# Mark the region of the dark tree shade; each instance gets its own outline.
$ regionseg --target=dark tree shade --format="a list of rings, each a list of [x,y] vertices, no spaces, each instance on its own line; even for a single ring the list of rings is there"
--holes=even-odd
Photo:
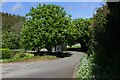
[[[94,75],[95,73],[96,78],[100,77],[101,79],[101,77],[108,78],[120,78],[120,68],[119,70],[120,66],[120,39],[119,41],[120,35],[120,20],[119,22],[120,16],[120,2],[116,2],[112,3],[108,2],[107,5],[103,6],[103,7],[98,9],[96,14],[94,15],[93,19],[93,23],[91,29],[91,38],[89,48],[89,53],[95,54],[94,63],[95,63],[97,67],[99,67],[98,69],[94,67],[93,70]]]

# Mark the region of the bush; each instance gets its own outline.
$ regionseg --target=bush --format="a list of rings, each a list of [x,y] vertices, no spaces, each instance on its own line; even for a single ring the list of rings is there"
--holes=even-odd
[[[17,53],[24,53],[25,50],[23,49],[12,49],[11,52],[12,53],[16,54]]]
[[[6,48],[0,48],[1,55],[0,53],[1,56],[0,57],[2,59],[13,59],[11,58],[15,59],[26,58],[31,58],[35,56],[32,54],[25,53],[21,52],[17,53],[19,52],[15,53],[13,53],[10,49]]]
[[[17,53],[14,57],[15,59],[24,58],[25,57],[25,53]]]
[[[11,53],[10,49],[6,48],[1,48],[0,50],[2,53],[2,59],[7,59],[11,58]]]
[[[78,67],[77,76],[77,80],[85,79],[86,80],[93,80],[94,76],[95,77],[92,71],[93,70],[93,66],[96,64],[93,63],[94,57],[94,55],[89,56],[89,57],[86,55],[82,58],[81,58],[80,62],[81,61]]]
[[[30,58],[34,57],[34,54],[29,54],[27,52],[25,57]]]
[[[33,54],[23,53],[17,53],[14,57],[14,59],[27,58],[31,58],[35,56]]]
[[[91,39],[89,47],[89,52],[87,53],[91,54],[89,53],[95,54],[94,61],[95,61],[94,63],[96,64],[94,68],[93,66],[92,72],[95,76],[95,79],[102,78],[120,78],[120,68],[119,70],[120,66],[120,45],[119,47],[120,43],[119,39],[120,37],[120,25],[119,21],[120,17],[119,19],[120,13],[120,2],[113,3],[109,3],[108,1],[107,5],[103,6],[103,7],[98,9],[96,12],[96,13],[93,18],[93,23],[91,27],[91,35],[90,33]]]
[[[2,37],[2,47],[4,48],[15,49],[19,49],[20,48],[19,37],[18,35],[12,32],[5,32]]]

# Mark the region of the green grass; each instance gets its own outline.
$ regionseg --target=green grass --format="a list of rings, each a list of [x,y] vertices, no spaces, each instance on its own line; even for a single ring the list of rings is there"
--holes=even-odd
[[[37,61],[46,60],[50,60],[57,59],[57,57],[52,55],[45,55],[43,56],[29,56],[21,58],[13,57],[15,58],[9,59],[2,59],[0,62],[3,63],[16,62],[30,62]]]
[[[70,48],[82,48],[79,46],[73,46]]]
[[[77,45],[72,45],[71,49],[72,48],[81,48],[81,45],[79,44],[75,44]],[[69,48],[70,48],[70,46],[66,47]]]

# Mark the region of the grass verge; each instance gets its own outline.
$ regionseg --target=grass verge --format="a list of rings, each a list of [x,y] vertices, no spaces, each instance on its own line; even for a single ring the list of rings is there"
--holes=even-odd
[[[57,57],[55,56],[46,55],[44,56],[40,56],[28,57],[22,58],[16,59],[18,58],[8,59],[4,59],[1,61],[0,62],[0,63],[4,63],[17,62],[30,62],[37,61],[46,60],[50,60],[57,59]]]
[[[76,45],[72,45],[71,48],[81,48],[81,45],[79,44],[74,44]],[[66,47],[69,48],[70,48],[70,46]]]

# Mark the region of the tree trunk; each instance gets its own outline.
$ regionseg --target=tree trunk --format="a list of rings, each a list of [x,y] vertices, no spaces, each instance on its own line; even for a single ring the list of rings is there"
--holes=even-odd
[[[88,49],[88,47],[87,47],[85,42],[81,42],[80,45],[81,43],[81,51],[86,52]]]
[[[49,51],[47,52],[50,53],[52,52],[52,47],[51,46],[47,46],[47,48],[45,48]]]
[[[56,54],[56,44],[55,47],[54,51]]]

